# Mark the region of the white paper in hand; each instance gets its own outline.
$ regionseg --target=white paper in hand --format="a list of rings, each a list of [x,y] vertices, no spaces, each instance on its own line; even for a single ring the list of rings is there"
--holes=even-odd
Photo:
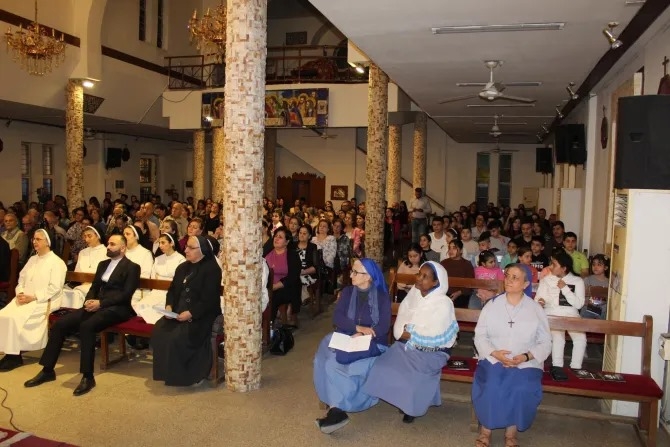
[[[342,333],[334,332],[331,338],[329,345],[330,348],[337,349],[346,352],[356,352],[369,350],[372,337],[371,335],[361,335],[356,337],[352,337]]]
[[[178,316],[178,314],[174,312],[166,310],[166,309],[160,306],[153,306],[152,308],[158,313],[167,317],[174,318],[176,319]]]

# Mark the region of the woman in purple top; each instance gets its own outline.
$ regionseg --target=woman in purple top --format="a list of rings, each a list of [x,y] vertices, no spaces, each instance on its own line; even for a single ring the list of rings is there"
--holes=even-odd
[[[333,321],[337,332],[353,336],[372,335],[370,349],[362,353],[346,353],[329,348],[332,333],[327,335],[320,344],[314,360],[314,383],[319,399],[330,407],[326,417],[315,420],[317,427],[324,433],[329,434],[350,422],[346,412],[356,412],[365,410],[378,403],[379,399],[364,393],[361,389],[377,356],[387,349],[391,315],[391,303],[382,272],[374,261],[364,258],[355,262],[351,271],[352,286],[345,287],[338,301],[334,313]],[[362,358],[354,361],[348,354],[360,354]]]
[[[294,305],[296,309],[299,309],[301,303],[300,298],[300,275],[301,265],[300,260],[296,251],[288,249],[289,239],[289,233],[286,227],[281,226],[275,230],[273,238],[273,248],[269,253],[265,255],[265,259],[268,265],[273,271],[273,289],[271,317],[274,320],[280,305],[285,304]],[[286,321],[286,316],[281,316],[284,321]]]

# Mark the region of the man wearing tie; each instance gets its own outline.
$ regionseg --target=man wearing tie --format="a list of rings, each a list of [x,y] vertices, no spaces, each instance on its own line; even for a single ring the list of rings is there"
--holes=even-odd
[[[59,319],[52,327],[47,345],[39,362],[43,367],[42,371],[23,385],[27,387],[34,387],[50,381],[54,381],[56,377],[54,369],[64,341],[67,336],[79,332],[81,344],[80,372],[84,375],[73,393],[77,397],[87,393],[96,385],[93,375],[94,366],[96,334],[106,328],[127,320],[135,315],[131,305],[132,295],[139,286],[140,276],[140,266],[125,258],[126,240],[122,235],[114,235],[109,238],[106,255],[111,259],[101,261],[98,265],[92,285],[86,296],[83,307]]]

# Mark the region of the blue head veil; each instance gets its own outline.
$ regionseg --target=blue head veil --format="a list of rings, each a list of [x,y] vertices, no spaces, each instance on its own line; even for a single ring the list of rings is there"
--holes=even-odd
[[[359,261],[364,265],[365,269],[370,276],[372,280],[373,284],[378,290],[383,291],[384,295],[388,295],[388,289],[385,282],[383,274],[376,262],[369,258],[363,258]]]

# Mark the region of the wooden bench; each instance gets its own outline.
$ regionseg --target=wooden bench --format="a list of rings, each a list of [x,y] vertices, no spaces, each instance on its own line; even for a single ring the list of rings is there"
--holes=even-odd
[[[661,389],[651,377],[650,370],[653,329],[653,318],[645,315],[641,323],[549,316],[550,330],[576,331],[614,336],[640,337],[642,341],[640,374],[622,374],[626,382],[580,379],[568,368],[564,368],[569,380],[562,382],[553,381],[546,368],[542,380],[543,391],[548,393],[592,398],[635,402],[639,404],[638,416],[634,418],[604,414],[600,412],[553,407],[541,406],[542,411],[560,415],[574,416],[633,424],[643,445],[650,447],[656,447],[658,415],[658,402],[662,397],[663,393]],[[465,361],[470,369],[466,371],[452,370],[445,366],[442,371],[441,380],[451,382],[472,383],[477,364],[477,359],[455,356],[451,359]],[[476,325],[481,310],[455,309],[457,321]],[[392,303],[392,315],[397,315],[399,303]],[[472,428],[476,430],[476,419]],[[402,338],[408,337],[406,332]]]
[[[108,327],[101,332],[101,351],[102,359],[100,367],[103,371],[114,364],[127,359],[126,344],[126,335],[150,338],[153,330],[154,325],[146,323],[141,317],[136,316],[122,323]],[[217,386],[223,379],[218,367],[218,345],[224,341],[224,337],[221,316],[214,323],[211,340],[213,360],[210,372],[210,379],[213,386]],[[263,353],[268,352],[270,345],[270,315],[272,292],[272,270],[270,269],[268,285],[268,290],[270,301],[262,317],[262,345]],[[170,281],[141,278],[139,289],[169,290]],[[66,272],[66,282],[92,282],[94,278],[94,273]],[[118,346],[121,356],[110,360],[109,337],[112,332],[119,335]],[[52,314],[49,318],[52,324],[58,317]],[[223,286],[220,293],[223,294]]]
[[[480,280],[471,278],[449,277],[449,288],[482,289],[494,290],[498,293],[502,293],[504,289],[503,281],[493,280]],[[397,300],[397,283],[413,285],[415,282],[415,275],[398,273],[392,268],[389,274],[390,285],[389,292],[392,302]],[[586,303],[592,297],[606,298],[608,295],[608,287],[586,287],[585,292]],[[593,344],[604,345],[605,336],[599,333],[587,333],[587,342]],[[459,327],[461,332],[473,332],[477,322],[459,321]]]

